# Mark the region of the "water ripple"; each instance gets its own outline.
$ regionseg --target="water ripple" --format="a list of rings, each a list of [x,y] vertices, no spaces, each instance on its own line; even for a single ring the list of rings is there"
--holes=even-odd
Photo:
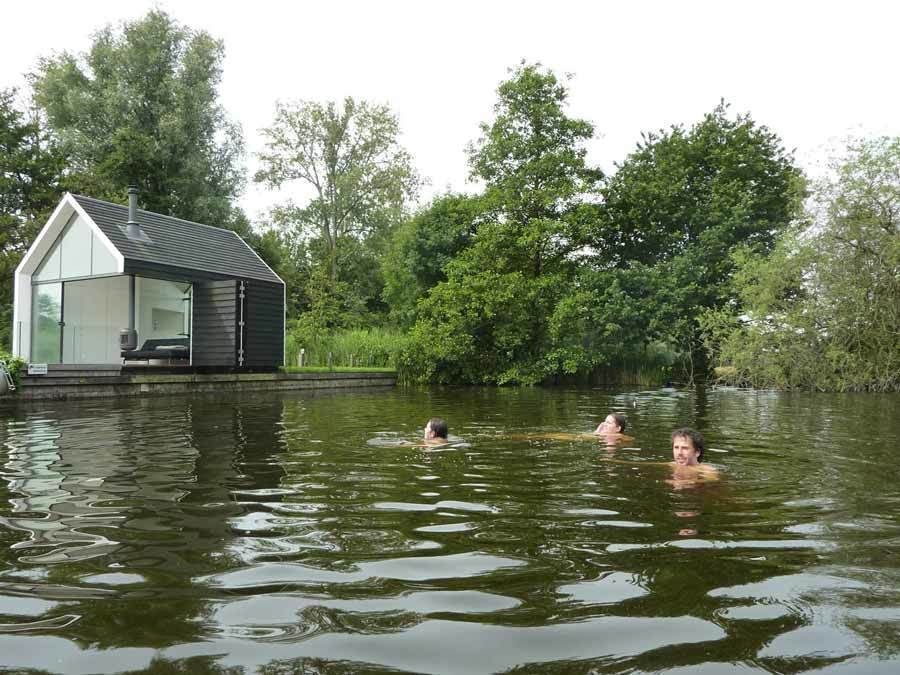
[[[384,578],[420,581],[435,579],[454,579],[478,576],[506,569],[521,567],[525,562],[478,553],[465,553],[443,556],[397,558],[361,563],[346,571],[320,569],[298,564],[283,564],[265,563],[254,567],[202,578],[198,581],[231,589],[240,589],[277,585],[348,584],[375,578]]]

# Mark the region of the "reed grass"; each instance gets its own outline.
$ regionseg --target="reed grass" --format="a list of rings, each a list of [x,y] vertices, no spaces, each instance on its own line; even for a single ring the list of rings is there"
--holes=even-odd
[[[297,332],[291,332],[286,336],[285,365],[292,368],[300,366],[300,354],[303,349],[303,366],[309,367],[362,369],[371,368],[396,369],[399,354],[405,347],[408,340],[406,333],[395,329],[372,328],[340,331],[333,333],[321,333],[314,336],[304,336]]]

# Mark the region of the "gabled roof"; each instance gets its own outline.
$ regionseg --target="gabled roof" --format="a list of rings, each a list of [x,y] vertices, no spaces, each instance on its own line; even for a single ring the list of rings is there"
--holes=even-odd
[[[254,279],[283,284],[282,280],[262,260],[239,235],[230,230],[214,227],[138,209],[136,219],[146,238],[127,237],[125,229],[128,218],[128,207],[80,195],[70,195],[102,231],[126,260],[197,270],[238,278]]]

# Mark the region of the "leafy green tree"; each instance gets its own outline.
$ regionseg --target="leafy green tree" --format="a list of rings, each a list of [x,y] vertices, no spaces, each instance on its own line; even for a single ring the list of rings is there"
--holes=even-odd
[[[69,159],[70,180],[75,190],[117,202],[123,199],[125,185],[134,184],[141,188],[140,200],[143,207],[157,212],[249,233],[249,223],[233,203],[243,187],[243,140],[238,126],[230,121],[218,100],[217,89],[222,76],[223,44],[206,33],[183,27],[162,11],[156,10],[116,30],[109,26],[98,32],[89,51],[78,56],[67,52],[43,60],[34,76],[34,97]]]
[[[473,239],[483,208],[481,198],[460,194],[448,194],[436,198],[425,208],[400,225],[392,235],[389,246],[382,263],[385,285],[383,295],[390,308],[393,319],[403,326],[410,326],[414,321],[416,304],[435,284],[446,280],[445,267],[467,247]]]
[[[686,254],[703,253],[717,265],[702,272],[711,283],[727,280],[728,252],[738,243],[752,246],[755,250],[770,251],[777,236],[796,214],[804,186],[800,171],[794,166],[792,155],[784,149],[778,136],[764,126],[759,126],[747,115],[729,116],[727,106],[722,103],[689,130],[676,126],[667,131],[648,134],[604,185],[604,199],[593,241],[605,263],[625,268],[636,262],[650,265]]]
[[[280,207],[281,219],[308,237],[318,239],[324,251],[324,259],[331,282],[339,282],[341,246],[354,239],[363,241],[392,227],[400,220],[405,203],[415,195],[419,182],[408,154],[398,143],[399,127],[396,118],[386,106],[374,105],[347,97],[342,104],[307,102],[277,105],[273,125],[262,132],[266,140],[266,149],[259,156],[263,168],[255,175],[255,180],[273,188],[296,184],[311,192],[311,198],[303,206],[292,202]]]
[[[585,195],[594,192],[602,176],[600,170],[587,166],[585,142],[593,136],[593,127],[589,122],[568,117],[565,110],[569,90],[552,73],[536,65],[522,63],[513,73],[513,77],[499,86],[494,122],[481,124],[482,137],[468,149],[472,178],[483,181],[486,187],[483,200],[486,213],[492,218],[496,245],[506,247],[505,251],[487,249],[473,254],[491,258],[502,252],[501,267],[522,272],[532,277],[570,267],[570,254],[583,246],[582,221],[578,216]]]
[[[36,118],[29,119],[16,105],[16,91],[3,89],[0,93],[0,346],[9,348],[12,317],[13,272],[57,202],[66,159],[48,137]]]
[[[472,243],[444,268],[448,279],[436,285],[419,306],[419,317],[413,331],[413,345],[406,364],[422,378],[444,381],[534,383],[565,367],[556,353],[549,318],[569,290],[577,266],[575,253],[583,247],[583,197],[594,190],[602,174],[586,164],[584,144],[594,132],[590,123],[566,116],[567,88],[550,72],[537,65],[523,63],[499,86],[494,122],[482,125],[482,137],[469,148],[472,176],[486,185],[482,200],[484,215]]]
[[[286,317],[289,321],[297,318],[309,308],[310,302],[308,285],[311,273],[311,262],[307,245],[302,238],[293,236],[291,232],[270,226],[255,236],[253,245],[262,259],[279,275],[286,285]]]
[[[900,391],[900,180],[900,137],[850,141],[844,158],[833,163],[831,174],[816,186],[810,227],[784,235],[770,258],[739,250],[734,286],[741,303],[736,307],[709,312],[703,317],[707,338],[724,368],[719,374],[732,381],[757,386],[830,390]]]
[[[636,265],[629,269],[616,269],[600,270],[587,266],[582,267],[569,292],[558,304],[550,318],[550,327],[555,347],[554,356],[563,364],[561,371],[567,373],[589,373],[601,366],[613,365],[631,357],[639,357],[652,340],[650,333],[658,317],[657,309],[668,289],[662,270],[655,267]]]
[[[784,233],[773,251],[768,254],[755,253],[745,248],[739,248],[733,253],[736,269],[732,282],[738,301],[723,307],[706,309],[699,316],[703,337],[717,376],[734,384],[783,389],[802,388],[812,381],[811,375],[821,366],[824,350],[822,317],[810,312],[809,287],[805,284],[804,275],[810,264],[812,251],[802,237],[803,228],[799,227]]]
[[[647,339],[665,338],[681,348],[701,372],[707,367],[695,317],[705,308],[717,308],[735,299],[729,282],[735,266],[731,253],[740,245],[762,253],[772,250],[776,238],[799,212],[805,188],[803,177],[778,137],[766,127],[757,125],[748,115],[729,116],[723,103],[688,130],[678,126],[656,134],[648,134],[603,186],[603,201],[591,230],[590,242],[597,254],[592,263],[597,270],[653,271],[655,312],[645,327]]]

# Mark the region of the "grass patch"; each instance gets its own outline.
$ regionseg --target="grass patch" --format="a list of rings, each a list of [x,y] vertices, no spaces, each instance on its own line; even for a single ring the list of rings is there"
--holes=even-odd
[[[327,366],[306,366],[302,367],[296,366],[283,366],[280,371],[287,373],[311,373],[334,372],[374,372],[393,373],[397,371],[393,368],[389,367],[361,367],[335,366],[330,368]]]

